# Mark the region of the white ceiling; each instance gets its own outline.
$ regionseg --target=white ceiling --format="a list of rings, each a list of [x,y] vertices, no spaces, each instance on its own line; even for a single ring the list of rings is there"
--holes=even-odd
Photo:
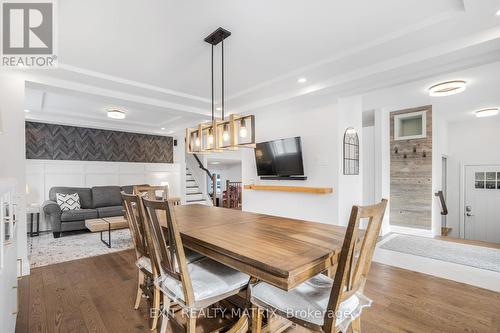
[[[128,118],[119,124],[122,129],[157,133],[165,125],[167,132],[177,131],[187,124],[206,119],[210,111],[210,46],[202,41],[204,37],[221,25],[233,33],[226,43],[227,69],[226,80],[227,110],[234,112],[251,112],[280,103],[317,95],[342,96],[432,77],[500,60],[500,18],[494,15],[500,7],[499,0],[388,0],[368,1],[314,0],[246,1],[242,0],[182,1],[151,0],[145,1],[123,0],[66,0],[59,2],[58,50],[60,66],[58,70],[25,73],[31,82],[27,105],[32,119],[47,120],[59,118],[61,123],[66,123],[74,117],[78,123],[97,123],[104,127],[117,125],[103,118],[103,110],[109,106],[119,106],[127,110]],[[297,84],[298,77],[307,77],[307,83]],[[41,91],[45,104],[39,104]]]

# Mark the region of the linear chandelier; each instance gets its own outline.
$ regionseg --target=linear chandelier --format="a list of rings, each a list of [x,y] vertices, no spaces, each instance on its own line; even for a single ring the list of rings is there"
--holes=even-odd
[[[196,128],[186,128],[186,147],[188,153],[199,153],[222,152],[226,150],[235,150],[241,147],[255,148],[255,119],[254,115],[238,115],[232,114],[226,117],[225,106],[225,98],[224,94],[225,90],[224,73],[224,40],[232,33],[220,27],[203,40],[211,45],[211,122],[200,123]],[[221,45],[221,84],[222,88],[221,93],[221,118],[216,118],[215,113],[214,76],[214,47],[220,43]]]

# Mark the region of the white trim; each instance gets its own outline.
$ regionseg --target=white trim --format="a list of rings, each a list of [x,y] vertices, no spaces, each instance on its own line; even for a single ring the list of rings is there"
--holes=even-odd
[[[432,230],[428,229],[422,229],[414,228],[399,226],[391,225],[390,228],[390,232],[394,233],[410,235],[433,238],[435,236]]]
[[[394,115],[394,140],[406,140],[426,138],[427,136],[427,125],[426,121],[427,115],[427,111],[426,110],[422,111],[419,111],[401,114]],[[418,117],[421,119],[422,125],[421,133],[416,135],[406,136],[399,136],[400,129],[400,125],[402,120],[410,118],[416,118]]]

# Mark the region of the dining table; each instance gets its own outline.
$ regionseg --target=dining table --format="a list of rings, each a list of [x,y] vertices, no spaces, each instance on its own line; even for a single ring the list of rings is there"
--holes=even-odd
[[[335,270],[344,239],[346,228],[342,226],[307,221],[296,219],[197,204],[173,206],[183,245],[190,249],[244,273],[259,281],[263,281],[287,291],[322,272]],[[160,223],[166,227],[166,218],[160,218]]]

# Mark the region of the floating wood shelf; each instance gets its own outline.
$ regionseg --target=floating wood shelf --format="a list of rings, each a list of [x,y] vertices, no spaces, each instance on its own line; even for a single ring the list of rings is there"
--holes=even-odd
[[[292,192],[299,192],[313,194],[326,194],[333,193],[333,188],[312,187],[292,186],[285,186],[263,185],[244,185],[244,189],[249,190],[275,191]]]

